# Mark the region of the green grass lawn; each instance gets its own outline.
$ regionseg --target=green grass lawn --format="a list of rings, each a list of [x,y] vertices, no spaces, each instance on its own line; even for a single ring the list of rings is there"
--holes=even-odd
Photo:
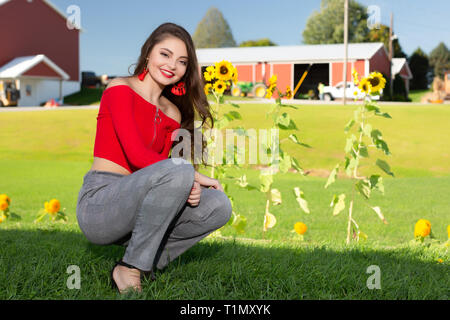
[[[143,295],[119,297],[109,286],[109,272],[115,261],[123,256],[125,248],[117,246],[98,246],[89,243],[79,229],[76,219],[76,202],[83,176],[91,166],[97,110],[52,110],[40,112],[19,112],[1,113],[2,125],[0,132],[0,194],[7,193],[12,199],[11,210],[23,218],[19,221],[6,221],[0,225],[0,299],[318,299],[448,299],[449,265],[446,228],[449,223],[450,201],[446,190],[450,189],[448,131],[446,124],[450,110],[442,106],[386,106],[381,109],[390,113],[394,119],[381,119],[373,123],[379,126],[394,156],[387,158],[397,178],[385,178],[385,197],[375,193],[369,203],[381,207],[388,222],[387,226],[359,200],[355,203],[354,217],[368,237],[366,241],[346,246],[346,211],[333,218],[329,205],[332,195],[350,190],[350,180],[340,179],[327,189],[322,188],[327,179],[319,176],[304,176],[291,172],[276,175],[273,186],[282,192],[282,204],[269,209],[277,218],[277,224],[263,235],[262,228],[266,196],[258,191],[244,191],[228,179],[228,195],[234,199],[234,211],[248,218],[245,234],[237,234],[234,228],[226,226],[220,230],[221,236],[206,238],[171,263],[165,270],[157,273],[158,281],[143,282]],[[299,137],[314,148],[310,149],[288,147],[289,152],[297,156],[304,169],[329,170],[343,157],[344,138],[343,127],[352,114],[353,106],[300,106],[298,110],[286,109],[294,118],[300,130]],[[33,222],[37,212],[52,198],[58,198],[69,217],[68,223]],[[269,105],[242,105],[240,112],[248,122],[235,122],[248,128],[252,123],[263,129],[270,122],[264,118]],[[421,218],[431,221],[435,240],[424,245],[412,243],[414,223]],[[69,290],[65,284],[69,275],[66,271],[70,265],[79,265],[81,272],[81,290]],[[366,271],[370,265],[379,265],[381,272],[381,290],[369,290],[366,285],[369,275]],[[292,190],[296,185],[305,192],[311,212],[308,216],[298,207]],[[304,241],[300,241],[290,232],[297,221],[306,222],[308,229]],[[251,184],[258,185],[258,170],[229,170],[232,175],[246,174]],[[223,112],[233,107],[225,105]]]
[[[433,91],[429,89],[422,89],[420,90],[410,90],[409,94],[409,98],[410,98],[412,103],[420,103],[421,101],[422,96],[427,93]]]

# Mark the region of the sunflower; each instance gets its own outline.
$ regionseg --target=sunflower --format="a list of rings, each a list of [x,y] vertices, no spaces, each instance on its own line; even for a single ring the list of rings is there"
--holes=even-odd
[[[10,197],[9,197],[5,194],[1,194],[0,197],[0,201],[4,200],[8,202],[8,205],[10,205],[11,201]]]
[[[3,211],[7,209],[9,205],[7,201],[5,200],[0,200],[0,211]]]
[[[57,213],[60,209],[60,204],[59,200],[55,199],[52,199],[48,205],[48,210],[49,208],[50,213]]]
[[[206,69],[205,73],[204,71],[204,76],[205,80],[209,82],[210,81],[214,80],[216,77],[216,71],[214,66],[208,66]]]
[[[206,95],[210,94],[209,93],[209,91],[212,87],[212,84],[211,83],[207,83],[204,87],[205,96]]]
[[[287,86],[285,96],[286,99],[291,99],[292,97],[292,92],[290,86]]]
[[[431,223],[427,220],[423,219],[419,219],[415,225],[414,232],[414,237],[419,237],[417,236],[425,237],[429,235],[431,231]]]
[[[269,86],[276,86],[277,81],[277,77],[274,73],[274,76],[273,74],[269,80]]]
[[[294,226],[294,229],[297,234],[302,235],[307,231],[307,227],[306,224],[305,224],[301,222],[297,222]]]
[[[215,64],[216,68],[216,77],[219,81],[220,80],[226,81],[231,79],[232,77],[233,66],[232,65],[230,62],[224,60]]]
[[[372,72],[369,76],[369,80],[372,88],[372,92],[378,92],[385,87],[386,80],[385,79],[381,73],[377,72]]]
[[[232,74],[232,79],[231,79],[234,84],[236,84],[238,80],[238,74],[237,69],[234,65],[233,67]]]
[[[213,87],[215,92],[219,94],[221,94],[225,91],[226,87],[226,83],[224,81],[220,80],[215,82]]]
[[[353,67],[352,71],[352,75],[354,84],[357,85],[358,85],[359,81],[359,76],[356,70]]]
[[[358,86],[360,90],[366,94],[370,94],[371,90],[371,84],[368,78],[362,78]]]

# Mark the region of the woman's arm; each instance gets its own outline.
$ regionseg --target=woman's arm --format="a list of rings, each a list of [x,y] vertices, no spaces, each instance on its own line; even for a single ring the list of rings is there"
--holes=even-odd
[[[200,173],[196,171],[195,170],[195,174],[194,181],[196,181],[201,185],[207,187],[212,187],[223,192],[224,191],[223,188],[218,180],[216,179],[211,178]]]

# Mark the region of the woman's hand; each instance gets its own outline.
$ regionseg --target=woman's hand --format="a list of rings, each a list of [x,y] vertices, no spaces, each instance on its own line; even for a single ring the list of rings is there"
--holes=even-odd
[[[194,181],[194,183],[187,201],[191,206],[198,206],[201,196],[201,186],[198,182]]]
[[[194,181],[198,182],[201,186],[210,187],[211,187],[217,190],[224,192],[224,190],[220,183],[217,179],[214,179],[199,173],[196,170],[195,172],[195,176]]]

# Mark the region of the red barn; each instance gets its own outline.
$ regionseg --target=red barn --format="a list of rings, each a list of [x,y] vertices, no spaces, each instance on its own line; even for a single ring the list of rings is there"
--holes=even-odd
[[[310,89],[315,90],[320,82],[326,85],[334,86],[343,80],[344,56],[344,44],[322,44],[320,45],[279,46],[257,47],[244,47],[201,49],[196,50],[199,63],[202,68],[225,59],[235,65],[238,71],[238,80],[248,82],[262,82],[267,83],[272,74],[276,74],[278,79],[278,86],[282,92],[289,85],[293,91],[305,71],[311,65],[310,70],[297,93],[307,93]],[[363,77],[374,71],[378,71],[389,76],[389,58],[383,43],[353,43],[348,45],[347,80],[351,81],[352,77],[351,72],[353,68]],[[405,82],[409,80],[409,76],[405,75]],[[406,59],[401,66],[407,66]]]
[[[47,0],[0,0],[0,88],[11,85],[17,85],[20,92],[19,106],[37,105],[50,99],[61,99],[64,95],[80,91],[80,55],[79,38],[80,30],[69,23],[67,16]],[[0,96],[5,92],[0,92]]]

